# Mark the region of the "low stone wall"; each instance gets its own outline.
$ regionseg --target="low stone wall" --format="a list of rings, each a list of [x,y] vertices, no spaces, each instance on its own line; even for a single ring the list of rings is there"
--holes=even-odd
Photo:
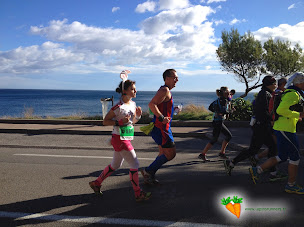
[[[59,120],[37,119],[0,119],[0,123],[22,124],[56,124],[61,125],[59,124],[76,125],[97,125],[102,126],[104,121],[100,120]],[[202,120],[189,120],[187,121],[173,120],[171,124],[172,127],[212,127],[212,121]],[[225,121],[225,125],[228,127],[237,128],[237,127],[241,127],[245,128],[250,127],[249,122],[250,121]],[[297,123],[297,132],[304,133],[304,121]]]
[[[37,119],[0,119],[0,123],[22,124],[55,124],[86,125],[98,125],[102,126],[102,120],[59,120]],[[212,127],[212,121],[202,120],[191,120],[187,121],[173,120],[171,124],[172,127]],[[228,127],[249,127],[249,122],[245,121],[226,121],[225,124]]]

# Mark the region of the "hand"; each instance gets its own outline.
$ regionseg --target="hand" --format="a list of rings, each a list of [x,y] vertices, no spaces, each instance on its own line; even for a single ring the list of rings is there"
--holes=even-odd
[[[140,106],[139,106],[137,107],[136,108],[136,116],[139,117],[142,115],[142,110]]]
[[[130,115],[125,116],[127,117],[122,118],[122,120],[124,124],[128,123],[131,117]]]
[[[164,120],[161,122],[164,124],[166,124],[170,122],[171,118],[169,117],[164,117]]]

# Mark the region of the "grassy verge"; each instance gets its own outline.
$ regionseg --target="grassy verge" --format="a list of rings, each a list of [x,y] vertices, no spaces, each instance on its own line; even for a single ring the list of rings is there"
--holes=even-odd
[[[209,111],[203,106],[198,106],[191,104],[187,106],[181,111],[181,112],[173,117],[174,120],[211,120],[212,118],[212,113]]]
[[[38,116],[34,114],[34,109],[30,107],[31,108],[25,108],[23,112],[22,117],[16,117],[4,116],[0,118],[5,119],[38,119],[59,120],[102,120],[102,116],[100,115],[93,116],[89,116],[85,113],[79,113],[67,116],[57,117],[45,116],[47,117]],[[183,108],[183,109],[178,115],[174,115],[173,119],[176,120],[211,120],[212,116],[212,113],[207,110],[204,106],[196,106],[192,104],[191,104],[187,106]],[[139,123],[145,124],[151,122],[151,119],[148,112],[143,112],[142,117]]]

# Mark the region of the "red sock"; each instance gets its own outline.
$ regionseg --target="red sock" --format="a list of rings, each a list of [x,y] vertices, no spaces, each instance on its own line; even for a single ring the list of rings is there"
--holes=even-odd
[[[139,196],[140,194],[141,189],[140,188],[139,184],[138,169],[130,169],[130,170],[129,174],[130,178],[133,188],[135,195],[135,196]]]
[[[116,170],[112,168],[111,165],[108,165],[102,172],[96,180],[96,183],[97,181],[100,186],[102,182]]]

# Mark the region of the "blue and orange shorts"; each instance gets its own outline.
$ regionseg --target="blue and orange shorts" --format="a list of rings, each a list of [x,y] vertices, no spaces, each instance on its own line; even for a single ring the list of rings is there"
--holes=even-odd
[[[164,130],[159,128],[155,126],[154,125],[153,131],[152,129],[151,135],[154,140],[157,144],[162,146],[162,148],[171,148],[175,147],[175,145],[172,132],[170,126],[169,128]]]

